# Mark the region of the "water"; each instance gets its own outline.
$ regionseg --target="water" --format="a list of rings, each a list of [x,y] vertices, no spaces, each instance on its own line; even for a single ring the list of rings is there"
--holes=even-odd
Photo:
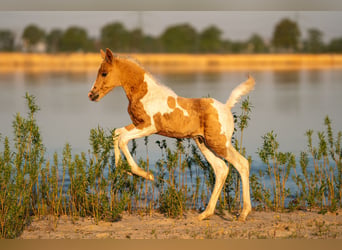
[[[44,144],[48,151],[48,156],[52,161],[52,154],[56,151],[60,154],[66,142],[71,143],[73,153],[87,152],[90,147],[88,141],[90,129],[99,126],[109,129],[122,127],[131,123],[127,110],[128,101],[122,89],[118,88],[110,93],[98,103],[89,102],[87,94],[96,76],[96,72],[69,74],[46,73],[37,75],[23,72],[18,72],[14,74],[0,74],[0,132],[3,136],[12,134],[12,123],[15,113],[20,112],[23,116],[27,111],[24,96],[26,91],[37,97],[37,103],[41,109],[36,117],[41,130]],[[342,118],[340,109],[342,105],[342,70],[323,70],[307,71],[262,71],[250,72],[256,81],[256,88],[250,95],[250,100],[253,106],[250,123],[244,134],[243,143],[246,147],[247,154],[253,156],[252,173],[265,168],[257,155],[257,149],[263,145],[261,136],[272,130],[277,134],[280,145],[280,150],[293,152],[298,158],[300,152],[306,149],[307,142],[304,134],[309,129],[316,131],[322,130],[325,116],[329,115],[333,122],[333,128],[335,132],[342,130]],[[209,96],[225,103],[232,89],[246,79],[246,72],[225,72],[223,73],[177,74],[154,74],[155,78],[171,88],[178,94],[185,97],[200,97]],[[149,155],[152,169],[154,164],[161,156],[159,147],[153,142],[166,138],[155,135],[149,138]],[[144,140],[139,138],[137,155],[145,158]],[[287,185],[292,191],[297,189],[290,177]],[[232,110],[239,113],[239,104]],[[174,140],[168,140],[168,146],[174,144]]]
[[[26,91],[36,96],[37,102],[41,109],[37,117],[43,136],[44,143],[50,153],[55,151],[60,152],[67,141],[71,144],[74,152],[88,151],[89,145],[88,139],[90,129],[99,126],[110,129],[125,126],[131,122],[127,111],[128,102],[122,88],[116,89],[98,103],[93,103],[88,100],[87,94],[96,76],[96,72],[72,74],[31,74],[23,72],[12,74],[0,74],[0,133],[7,136],[12,133],[12,121],[16,112],[25,113],[26,109],[24,96]],[[250,124],[244,135],[244,143],[248,154],[257,159],[256,151],[262,144],[261,136],[273,129],[277,135],[280,146],[280,150],[293,152],[297,154],[306,148],[306,139],[304,135],[307,129],[322,130],[325,115],[329,115],[333,122],[333,127],[336,131],[342,129],[342,118],[340,109],[342,105],[342,70],[316,70],[314,71],[263,71],[251,72],[256,81],[256,89],[250,94],[250,99],[253,106]],[[232,89],[246,79],[246,72],[226,72],[219,73],[183,74],[154,74],[157,79],[174,90],[177,94],[187,97],[198,97],[209,96],[225,103]],[[157,146],[151,144],[151,152],[159,150]],[[239,104],[232,110],[239,113]],[[150,140],[162,139],[158,136],[153,136]]]
[[[131,122],[127,110],[128,101],[121,87],[116,89],[98,103],[89,102],[87,94],[96,76],[96,72],[73,74],[32,74],[20,72],[15,74],[0,74],[0,133],[7,136],[12,134],[12,121],[16,112],[23,113],[27,112],[24,98],[25,92],[35,95],[41,110],[38,114],[37,118],[42,134],[44,143],[47,148],[50,159],[56,150],[60,154],[66,142],[70,143],[75,154],[89,149],[89,130],[98,126],[110,129],[125,126]],[[252,156],[253,162],[252,171],[263,167],[257,155],[257,150],[262,144],[261,136],[273,129],[277,135],[281,151],[289,151],[295,153],[298,157],[300,151],[305,150],[307,143],[304,133],[307,129],[322,130],[324,117],[328,114],[333,122],[333,127],[336,131],[342,129],[342,118],[340,114],[342,86],[342,70],[323,70],[319,71],[265,71],[251,72],[257,83],[255,90],[249,95],[253,107],[248,129],[244,133],[243,143],[246,147],[247,154]],[[246,72],[227,72],[225,73],[178,74],[160,74],[155,76],[159,81],[167,85],[180,95],[187,97],[197,97],[210,96],[225,103],[233,88],[246,79]],[[149,150],[152,166],[160,156],[160,151],[154,141],[163,138],[159,136],[152,136],[149,141]],[[143,139],[138,139],[138,156],[144,156]],[[239,104],[232,110],[239,113]],[[174,141],[168,140],[169,146]]]

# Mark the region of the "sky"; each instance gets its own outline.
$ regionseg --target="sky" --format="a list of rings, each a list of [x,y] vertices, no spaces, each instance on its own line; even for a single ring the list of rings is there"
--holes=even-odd
[[[72,25],[76,25],[85,28],[91,37],[99,37],[101,28],[106,24],[117,21],[121,22],[130,30],[141,26],[146,34],[157,36],[163,32],[167,26],[178,24],[187,23],[191,24],[198,32],[211,25],[215,25],[223,31],[222,38],[234,40],[243,40],[247,39],[254,33],[260,34],[267,42],[271,39],[275,25],[282,19],[287,17],[297,22],[302,33],[302,38],[305,38],[307,34],[307,29],[316,28],[322,31],[326,42],[336,37],[342,37],[342,11],[0,11],[0,29],[9,29],[13,30],[18,38],[20,37],[24,28],[30,24],[35,24],[42,28],[48,32],[54,28],[58,28],[65,29]]]

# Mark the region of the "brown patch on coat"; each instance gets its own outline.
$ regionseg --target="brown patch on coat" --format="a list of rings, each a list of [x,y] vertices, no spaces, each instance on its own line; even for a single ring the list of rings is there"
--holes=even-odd
[[[151,126],[151,117],[147,114],[141,101],[141,99],[148,93],[147,84],[144,80],[145,71],[136,64],[128,60],[122,59],[116,59],[116,65],[119,69],[120,73],[120,78],[121,84],[125,91],[129,101],[128,112],[134,125],[139,129],[142,129]]]
[[[136,127],[132,124],[125,126],[125,129],[128,131],[130,131],[134,129]]]
[[[204,124],[204,131],[205,142],[207,146],[211,149],[218,155],[224,158],[227,156],[227,148],[226,144],[228,139],[225,135],[221,133],[221,125],[219,121],[219,117],[218,112],[211,104],[210,107],[206,115],[206,120]]]
[[[201,118],[201,126],[203,131],[203,135],[205,140],[205,144],[213,151],[218,155],[222,157],[227,157],[227,146],[226,148],[227,139],[225,135],[221,133],[221,125],[219,121],[219,116],[218,111],[214,108],[213,104],[214,100],[210,98],[203,98],[199,99],[194,99],[197,107],[196,111]],[[193,100],[185,98],[177,97],[177,102],[181,107],[187,110],[190,115],[191,110],[188,109],[194,105],[189,104],[189,100]]]
[[[173,112],[169,113],[164,113],[163,115],[159,112],[153,116],[153,117],[158,134],[171,137],[180,138],[186,138],[198,136],[203,137],[207,146],[218,155],[222,157],[227,157],[227,152],[226,143],[228,138],[225,135],[221,134],[221,125],[219,121],[218,111],[212,106],[213,99],[205,98],[187,98],[177,97],[177,103],[189,113],[188,117],[180,108],[175,108]]]
[[[176,101],[174,97],[169,96],[167,100],[167,103],[170,108],[173,109],[176,107]]]
[[[177,108],[172,112],[163,114],[163,115],[159,112],[153,116],[153,117],[158,134],[171,137],[178,138],[187,138],[195,136],[201,133],[199,124],[200,124],[198,117],[192,117],[184,116],[183,110]]]

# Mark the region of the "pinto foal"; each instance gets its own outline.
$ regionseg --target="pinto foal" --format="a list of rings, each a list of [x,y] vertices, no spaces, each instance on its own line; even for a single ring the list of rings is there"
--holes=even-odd
[[[96,80],[88,95],[90,101],[98,101],[114,88],[122,85],[129,101],[128,112],[132,121],[130,125],[115,130],[114,142],[115,156],[115,161],[118,165],[120,158],[120,148],[127,159],[132,173],[153,181],[153,175],[145,171],[138,166],[131,155],[127,145],[130,140],[156,134],[177,138],[193,138],[197,145],[212,167],[216,176],[214,188],[209,202],[204,212],[199,215],[200,220],[211,216],[214,212],[216,204],[229,170],[223,159],[225,159],[237,169],[241,177],[243,192],[243,209],[238,219],[244,221],[251,210],[249,179],[249,162],[230,144],[234,128],[234,122],[231,109],[238,101],[240,97],[250,92],[255,84],[254,79],[251,77],[233,90],[225,105],[212,98],[185,98],[177,96],[172,90],[160,84],[148,73],[136,63],[130,60],[117,57],[107,48],[106,52],[101,50],[103,61],[100,66]]]

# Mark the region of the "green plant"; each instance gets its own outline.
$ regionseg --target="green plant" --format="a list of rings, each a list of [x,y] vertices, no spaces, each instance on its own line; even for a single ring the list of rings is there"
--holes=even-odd
[[[326,117],[324,122],[326,127],[326,131],[317,132],[318,142],[318,147],[313,146],[313,131],[309,129],[306,133],[308,144],[308,148],[306,152],[301,152],[300,161],[301,173],[297,174],[297,171],[293,177],[293,178],[299,190],[296,196],[302,207],[303,206],[307,206],[311,209],[312,208],[319,207],[322,212],[327,208],[331,211],[336,211],[337,207],[342,205],[342,156],[341,143],[342,133],[338,132],[336,140],[334,137],[329,117]]]
[[[236,211],[240,209],[241,205],[240,188],[241,190],[240,176],[238,172],[235,168],[228,165],[230,168],[230,170],[223,189],[224,198],[222,199],[221,206],[224,207],[228,206],[228,211]],[[232,143],[236,149],[238,151],[244,156],[246,156],[246,150],[243,146],[243,141],[245,129],[248,127],[251,114],[251,111],[253,107],[248,97],[241,102],[240,108],[241,112],[238,116],[236,113],[233,113],[234,121],[235,126],[232,141]],[[251,164],[251,157],[247,157],[249,158],[249,164]]]
[[[44,156],[45,150],[40,135],[39,128],[36,122],[35,115],[39,109],[35,102],[35,98],[26,93],[25,97],[29,110],[27,118],[23,118],[18,112],[13,123],[14,133],[15,148],[14,152],[11,152],[8,136],[4,141],[4,151],[0,159],[0,212],[1,234],[1,238],[14,238],[22,231],[25,225],[29,222],[31,214],[39,215],[42,209],[39,202],[40,198],[40,186],[38,180],[39,173],[45,160]]]
[[[162,145],[158,140],[157,143],[162,151],[162,156],[164,155],[163,148],[165,151],[165,160],[158,161],[157,164],[158,168],[161,170],[158,176],[159,181],[157,183],[157,187],[162,190],[159,195],[159,211],[169,217],[175,218],[183,215],[186,209],[187,191],[185,186],[182,181],[182,175],[184,181],[184,172],[188,162],[187,158],[182,157],[185,152],[183,145],[183,140],[178,139],[176,142],[176,149],[173,151],[167,147],[165,140]],[[165,176],[163,170],[164,172],[164,164],[168,173],[168,179],[160,178]]]
[[[66,167],[63,163],[62,172],[62,178],[60,178],[59,173],[59,166],[58,157],[57,153],[54,153],[53,165],[50,170],[49,164],[48,163],[42,172],[42,180],[45,180],[45,175],[47,180],[42,182],[42,187],[44,187],[43,192],[45,199],[42,201],[46,200],[47,207],[49,207],[50,212],[53,216],[53,224],[56,228],[59,216],[63,213],[63,202],[66,198],[63,192],[64,182],[65,184]],[[66,213],[65,202],[64,203],[64,213]]]
[[[160,200],[159,211],[164,214],[165,214],[169,217],[176,218],[182,216],[185,210],[185,198],[184,194],[182,190],[178,190],[174,187],[170,185],[166,188],[165,192],[160,194]]]
[[[263,192],[266,190],[265,194],[269,193],[273,194],[271,199],[273,199],[271,209],[275,211],[283,210],[285,207],[285,200],[290,194],[289,188],[286,188],[286,184],[290,175],[290,171],[296,167],[295,157],[292,153],[288,152],[284,153],[278,151],[279,145],[276,138],[278,136],[271,131],[261,138],[263,138],[263,145],[258,151],[259,156],[262,161],[268,166],[265,172],[269,179],[271,185],[270,189],[266,188],[260,190],[260,186],[253,184],[253,187],[257,187],[257,192],[252,191],[256,196],[260,198],[260,191]],[[270,205],[269,200],[264,200],[264,204]],[[264,176],[261,171],[259,175],[262,179]],[[265,199],[270,197],[264,196]]]
[[[165,140],[157,141],[161,155],[155,166],[154,172],[156,181],[152,183],[139,177],[128,175],[130,167],[125,157],[119,164],[115,165],[113,142],[114,130],[105,130],[99,127],[91,130],[89,140],[91,148],[87,153],[73,154],[71,144],[65,144],[62,155],[54,154],[51,162],[45,158],[45,150],[34,114],[39,110],[34,97],[26,94],[26,99],[29,112],[25,119],[18,113],[13,121],[14,135],[12,148],[10,138],[0,136],[0,141],[3,145],[0,155],[0,214],[1,238],[16,238],[34,216],[49,216],[56,228],[60,215],[68,215],[73,220],[90,215],[96,224],[101,220],[116,221],[124,210],[141,213],[145,211],[150,214],[155,208],[171,218],[180,218],[187,209],[200,209],[206,206],[215,182],[215,176],[211,167],[195,145],[188,140],[177,140],[170,148]],[[257,209],[270,209],[278,211],[284,210],[286,201],[290,194],[295,195],[288,205],[289,209],[306,208],[319,208],[322,215],[328,211],[335,211],[342,201],[341,132],[334,136],[330,120],[327,116],[325,120],[325,131],[317,133],[318,147],[313,146],[313,131],[309,130],[306,134],[308,142],[308,149],[300,154],[299,163],[300,168],[296,169],[295,156],[291,153],[279,152],[279,144],[273,131],[263,136],[263,146],[258,149],[259,157],[265,164],[266,169],[250,177],[253,205]],[[222,213],[224,209],[235,210],[240,209],[240,187],[238,174],[231,170],[219,199],[218,207]],[[242,103],[240,116],[234,114],[236,129],[233,138],[234,145],[244,156],[246,150],[242,145],[244,132],[248,125],[251,106],[248,99]],[[146,156],[145,161],[141,156],[137,161],[140,167],[149,171],[150,164],[147,138],[145,138]],[[296,194],[287,188],[287,182],[292,170],[295,175],[291,176],[299,189]],[[133,140],[130,151],[136,157],[138,144]]]
[[[90,208],[90,212],[97,223],[100,219],[111,220],[116,220],[121,212],[123,211],[128,200],[132,193],[131,183],[127,177],[127,172],[128,168],[126,159],[119,166],[115,166],[114,161],[115,163],[113,148],[113,141],[114,129],[107,135],[104,130],[100,128],[92,129],[90,135],[90,143],[92,147],[92,151],[90,153],[90,159],[87,171],[88,171],[88,183],[87,190]]]
[[[250,178],[251,188],[252,194],[252,198],[255,204],[255,209],[258,210],[263,210],[272,207],[271,193],[270,189],[266,187],[264,180],[264,176],[265,176],[262,170],[259,170],[259,176],[255,175],[257,174],[252,174]]]

